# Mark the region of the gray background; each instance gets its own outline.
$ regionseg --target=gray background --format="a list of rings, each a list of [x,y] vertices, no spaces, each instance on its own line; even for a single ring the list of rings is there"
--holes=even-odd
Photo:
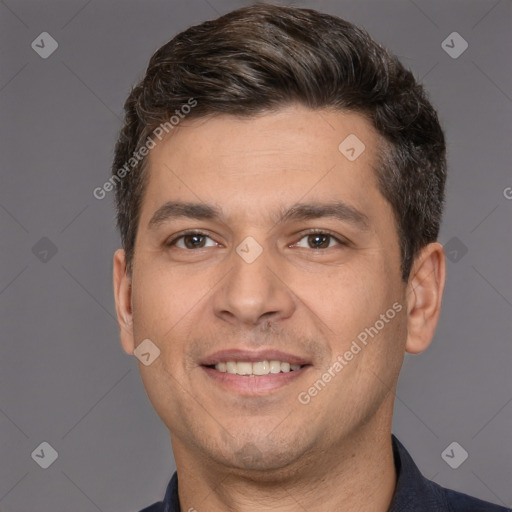
[[[122,105],[131,85],[141,77],[152,53],[181,29],[251,2],[227,0],[150,1],[9,1],[0,3],[0,114],[2,122],[0,141],[0,300],[1,322],[0,367],[0,510],[12,512],[117,512],[135,511],[163,497],[164,490],[174,466],[168,433],[150,406],[138,374],[136,360],[125,355],[119,343],[112,293],[112,254],[118,245],[111,194],[100,202],[91,193],[108,178],[115,139],[121,125]],[[503,191],[512,186],[511,161],[512,78],[511,41],[512,8],[510,1],[348,1],[293,2],[340,16],[363,26],[379,41],[389,47],[424,81],[438,110],[448,138],[450,170],[447,209],[439,241],[449,245],[448,279],[442,317],[432,347],[420,356],[407,356],[397,393],[394,432],[406,446],[425,475],[440,484],[512,507],[512,402],[511,363],[512,263],[511,222],[512,204]],[[454,440],[468,451],[470,457],[456,470],[449,467],[440,454]],[[39,468],[30,454],[44,440],[58,451],[58,459],[47,469]],[[440,44],[452,31],[458,31],[470,46],[457,60],[450,57]],[[49,58],[43,60],[30,46],[43,31],[49,32],[60,46]]]

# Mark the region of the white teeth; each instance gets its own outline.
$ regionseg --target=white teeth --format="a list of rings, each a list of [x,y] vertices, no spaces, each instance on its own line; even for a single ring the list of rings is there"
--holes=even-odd
[[[255,375],[265,375],[269,374],[270,370],[270,366],[268,361],[260,361],[262,362],[257,362],[252,364],[252,373]]]
[[[253,376],[257,376],[281,373],[281,372],[286,373],[300,369],[302,365],[291,365],[287,362],[283,362],[276,360],[266,360],[253,363],[249,362],[239,362],[231,361],[216,363],[215,369],[224,373]]]
[[[237,363],[231,361],[226,363],[226,371],[231,374],[237,374]],[[218,365],[216,365],[216,369],[220,371],[222,371],[219,367],[218,369]]]
[[[248,362],[238,362],[237,365],[237,373],[240,375],[251,375],[253,372],[253,367],[252,363]]]
[[[271,360],[270,363],[270,373],[274,374],[279,373],[280,373],[281,369],[281,362],[277,360]]]

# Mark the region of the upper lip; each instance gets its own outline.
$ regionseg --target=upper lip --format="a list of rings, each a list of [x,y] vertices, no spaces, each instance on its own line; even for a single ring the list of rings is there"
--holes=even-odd
[[[235,361],[236,362],[255,362],[275,360],[292,364],[305,365],[310,364],[305,358],[292,354],[276,350],[269,349],[254,351],[250,351],[238,349],[228,349],[215,352],[201,360],[200,364],[204,366],[210,366],[215,365],[221,362]]]

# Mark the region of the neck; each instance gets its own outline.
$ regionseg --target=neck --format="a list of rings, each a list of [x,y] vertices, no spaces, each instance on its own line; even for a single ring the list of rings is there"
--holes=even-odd
[[[172,440],[178,472],[180,509],[214,512],[265,512],[270,510],[279,512],[303,510],[323,512],[338,511],[348,512],[364,510],[375,512],[386,512],[389,508],[397,481],[392,450],[390,425],[377,425],[372,421],[356,433],[342,440],[336,445],[303,459],[291,468],[270,472],[250,472],[226,467],[200,457],[192,456],[177,439]]]

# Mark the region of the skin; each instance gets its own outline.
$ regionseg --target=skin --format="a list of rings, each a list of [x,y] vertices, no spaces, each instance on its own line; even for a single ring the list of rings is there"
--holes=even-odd
[[[153,406],[170,431],[179,479],[179,494],[182,510],[213,511],[387,511],[396,485],[390,433],[395,389],[405,352],[420,353],[430,345],[439,316],[445,279],[445,255],[439,242],[427,245],[416,258],[407,284],[401,280],[399,238],[391,207],[378,190],[375,171],[379,137],[368,121],[358,114],[293,106],[247,119],[224,115],[184,121],[149,154],[149,179],[142,206],[131,276],[127,274],[124,250],[114,254],[114,287],[122,346],[129,355],[147,337],[162,351],[149,367],[139,363],[142,379]],[[255,349],[272,348],[304,357],[312,364],[290,383],[264,395],[250,397],[222,387],[198,364],[202,357],[227,348]],[[363,213],[369,221],[366,231],[346,220],[329,217],[276,223],[276,212],[302,202],[326,202],[341,200]],[[297,399],[348,350],[358,334],[374,324],[396,302],[403,308],[306,406]],[[169,200],[220,205],[223,216],[218,219],[171,218],[150,229],[149,222],[156,210]],[[367,148],[355,161],[349,161],[337,148],[349,134],[356,134]],[[186,248],[183,237],[177,246],[165,246],[169,239],[187,229],[204,231],[208,237],[195,239],[203,248]],[[242,259],[235,249],[249,235],[262,247],[262,252],[252,264]],[[321,236],[319,249],[307,234],[310,229],[328,230],[347,245]]]

